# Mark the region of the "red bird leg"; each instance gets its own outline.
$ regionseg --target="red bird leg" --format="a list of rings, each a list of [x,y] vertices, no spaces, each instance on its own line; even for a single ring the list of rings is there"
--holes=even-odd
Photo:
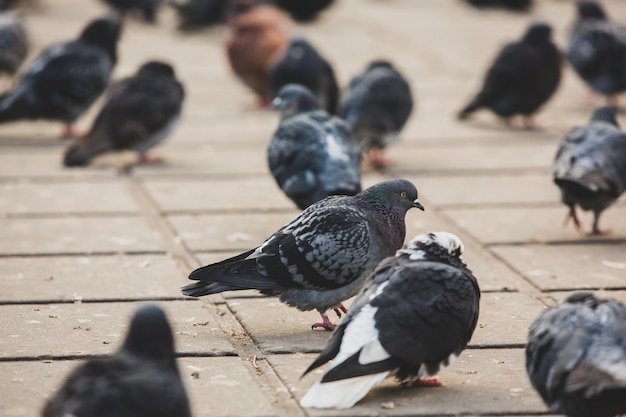
[[[381,149],[376,148],[372,148],[366,153],[366,157],[370,164],[376,169],[383,169],[385,168],[390,164],[384,153],[385,152]]]
[[[72,123],[64,123],[61,133],[61,139],[82,139],[84,135],[78,132],[74,127]]]
[[[575,207],[573,205],[569,207],[569,211],[566,216],[564,222],[564,226],[567,226],[568,223],[570,219],[571,219],[576,229],[580,231],[581,229],[581,225],[576,213]]]
[[[323,322],[319,323],[314,323],[311,328],[313,329],[320,328],[320,327],[325,329],[326,330],[331,331],[335,329],[336,325],[332,323],[326,314],[322,312],[320,312]]]
[[[439,387],[443,386],[443,383],[439,381],[435,376],[430,378],[420,378],[410,379],[402,382],[401,385],[405,387]]]
[[[610,233],[610,230],[608,229],[603,230],[599,228],[599,221],[600,213],[595,211],[594,212],[594,218],[593,222],[592,229],[589,233],[589,235],[598,236],[606,235]]]
[[[139,155],[139,163],[142,164],[159,164],[163,163],[163,159],[150,153],[143,153]]]
[[[345,314],[347,313],[347,308],[341,303],[336,307],[334,307],[334,310],[338,317],[341,317],[342,315],[342,311],[344,315]]]

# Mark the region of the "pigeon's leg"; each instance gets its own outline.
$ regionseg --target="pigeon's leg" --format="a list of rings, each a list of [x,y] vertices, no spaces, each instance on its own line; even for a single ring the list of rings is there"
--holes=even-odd
[[[402,387],[440,387],[444,384],[435,377],[430,378],[412,378],[401,382]]]
[[[613,107],[618,108],[618,96],[616,95],[610,95],[612,96],[607,96],[607,105]]]
[[[524,128],[528,130],[534,130],[538,128],[538,126],[533,115],[527,115],[522,117],[523,123]]]
[[[139,156],[139,163],[142,164],[161,164],[164,162],[163,159],[157,156],[153,155],[149,153],[141,153]]]
[[[592,228],[590,232],[588,234],[592,236],[600,236],[610,234],[610,229],[607,229],[603,230],[599,228],[599,222],[600,212],[598,211],[594,211],[594,218]]]
[[[335,329],[336,325],[332,323],[328,317],[325,313],[320,311],[321,312],[319,312],[322,318],[323,322],[319,323],[314,323],[311,328],[314,329],[319,328],[323,328],[326,330],[331,331]]]
[[[389,162],[385,155],[383,150],[379,148],[370,148],[367,152],[366,157],[368,161],[374,168],[378,169],[382,169],[386,168],[389,164]]]
[[[75,128],[72,123],[64,123],[61,133],[61,139],[75,139],[79,140],[83,138],[85,136],[84,135],[78,132]]]
[[[578,218],[576,213],[575,206],[571,205],[567,214],[564,221],[564,226],[567,226],[568,223],[570,219],[571,219],[576,229],[579,231],[581,230],[581,224]]]
[[[347,309],[341,302],[339,305],[333,308],[338,317],[342,317],[342,311],[344,315],[345,314],[347,313]]]

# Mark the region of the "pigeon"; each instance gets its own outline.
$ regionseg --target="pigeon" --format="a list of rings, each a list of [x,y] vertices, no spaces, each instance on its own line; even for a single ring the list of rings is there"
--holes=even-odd
[[[278,295],[280,301],[303,311],[316,309],[322,317],[323,323],[316,323],[311,327],[332,330],[335,326],[324,312],[331,308],[339,315],[347,310],[341,303],[359,292],[367,276],[381,260],[391,255],[402,246],[406,234],[405,218],[406,212],[413,207],[425,210],[417,199],[417,190],[411,182],[401,179],[395,179],[382,182],[368,188],[355,196],[330,196],[310,206],[263,242],[261,246],[220,262],[195,269],[188,278],[199,282],[182,287],[183,294],[195,297],[232,290],[258,289],[263,295]]]
[[[463,245],[458,237],[448,232],[435,232],[418,235],[393,256],[382,261],[367,279],[363,289],[321,353],[303,374],[306,374],[332,360],[329,368],[321,379],[313,385],[301,400],[301,406],[309,408],[350,408],[386,377],[393,375],[406,385],[441,386],[437,378],[429,378],[458,357],[469,341],[477,324],[480,294],[477,280],[462,260]]]
[[[500,8],[507,9],[512,11],[523,12],[528,11],[532,8],[533,4],[532,0],[466,0],[467,3],[475,7],[480,8]]]
[[[344,121],[321,110],[312,93],[304,87],[296,84],[289,84],[281,88],[271,107],[282,111],[281,121],[268,146],[267,151],[269,168],[278,185],[293,202],[302,210],[314,203],[330,195],[354,195],[361,191],[361,172],[360,168],[361,148],[352,135]]]
[[[91,129],[85,137],[79,139],[69,147],[64,156],[64,166],[86,166],[93,157],[108,151],[130,149],[138,151],[141,162],[155,162],[159,160],[148,155],[149,150],[166,139],[178,122],[184,96],[184,89],[181,83],[177,80],[172,66],[162,61],[149,61],[141,66],[136,74],[112,85],[105,103],[95,120]]]
[[[590,234],[599,235],[609,233],[599,228],[599,218],[602,211],[615,202],[626,189],[626,134],[620,131],[616,119],[616,109],[612,107],[600,107],[594,113],[588,125],[583,127],[577,127],[569,131],[561,141],[554,161],[553,178],[561,192],[561,200],[569,209],[566,219],[566,225],[570,218],[576,227],[580,230],[580,222],[576,214],[576,206],[580,206],[584,211],[592,210],[594,215],[593,225]]]
[[[272,66],[269,73],[269,85],[272,93],[275,97],[283,86],[294,83],[306,87],[315,94],[320,104],[328,113],[333,114],[337,112],[339,89],[333,69],[327,60],[323,58],[307,40],[301,37],[295,37],[290,40],[287,48],[277,59]]]
[[[10,76],[14,76],[26,58],[28,53],[29,45],[27,34],[23,22],[19,15],[9,12],[0,13],[0,75],[4,73]]]
[[[340,105],[339,116],[347,122],[356,137],[361,143],[367,159],[374,167],[381,168],[387,166],[387,161],[383,153],[383,149],[396,140],[401,130],[407,121],[414,107],[414,103],[410,86],[408,82],[394,67],[390,62],[383,60],[378,60],[369,64],[365,70],[350,81],[349,86],[342,98]]]
[[[41,417],[147,417],[162,416],[191,417],[190,408],[185,389],[182,383],[175,358],[174,341],[170,326],[164,313],[158,306],[149,304],[138,308],[132,320],[125,341],[118,352],[108,357],[92,359],[74,369],[59,390],[46,404]]]
[[[459,119],[464,120],[477,110],[485,106],[504,119],[511,125],[513,117],[519,114],[523,116],[525,127],[534,128],[533,114],[551,97],[558,87],[561,77],[561,68],[562,60],[560,52],[551,40],[552,27],[543,23],[535,23],[530,26],[521,40],[508,44],[501,50],[489,69],[487,73],[481,90],[459,114]]]
[[[138,12],[146,23],[155,23],[158,9],[165,0],[102,0],[115,10],[121,15],[124,16],[133,12]]]
[[[616,300],[596,298],[592,293],[579,292],[571,295],[561,304],[542,313],[531,325],[526,348],[526,368],[532,384],[553,413],[576,417],[610,417],[626,414],[626,306]]]
[[[575,71],[592,89],[601,94],[609,97],[609,105],[617,106],[617,94],[626,90],[626,27],[608,19],[604,11],[596,1],[582,1],[577,4],[578,18],[570,34],[566,55]]]
[[[64,136],[77,137],[78,135],[73,129],[72,124],[104,91],[108,85],[112,70],[117,60],[116,48],[121,28],[119,20],[110,18],[100,18],[89,23],[77,40],[53,45],[44,50],[21,77],[16,86],[10,91],[0,96],[0,123],[26,119],[46,119],[62,121],[65,125]]]
[[[237,7],[229,23],[230,33],[225,43],[225,47],[229,65],[235,74],[257,97],[259,107],[267,107],[273,97],[268,80],[271,67],[273,63],[287,48],[291,30],[291,22],[288,16],[274,6],[264,4],[248,6],[244,3],[236,6],[242,11],[237,12]]]
[[[179,20],[178,28],[185,31],[189,31],[216,24],[221,23],[226,19],[227,11],[229,0],[170,0],[170,5],[176,9]]]
[[[304,1],[300,0],[273,0],[273,3],[278,7],[288,12],[293,19],[300,22],[309,22],[315,20],[319,13],[321,11],[332,5],[334,0],[308,0]]]

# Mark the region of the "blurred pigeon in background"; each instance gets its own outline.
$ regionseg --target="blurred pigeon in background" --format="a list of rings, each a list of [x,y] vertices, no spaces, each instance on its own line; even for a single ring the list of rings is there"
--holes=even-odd
[[[271,67],[278,56],[286,50],[289,41],[292,23],[288,16],[274,6],[268,5],[254,5],[247,7],[243,4],[238,7],[243,11],[236,11],[233,17],[229,19],[229,35],[225,45],[228,61],[232,70],[241,81],[257,95],[259,107],[267,107],[273,97],[268,80]]]
[[[347,125],[339,118],[330,116],[327,112],[320,110],[317,102],[310,91],[301,85],[289,84],[280,89],[279,93],[272,103],[272,107],[282,112],[279,126],[273,135],[267,150],[269,168],[278,185],[285,193],[300,209],[304,209],[310,205],[330,195],[354,195],[361,191],[361,172],[360,168],[361,148],[353,137]]]
[[[319,13],[333,4],[334,0],[308,0],[304,1],[300,0],[273,0],[273,3],[280,8],[288,12],[293,19],[300,22],[309,22],[317,18]]]
[[[571,32],[567,49],[567,58],[578,75],[595,91],[608,97],[610,105],[617,106],[617,94],[626,90],[626,27],[609,20],[601,6],[596,1],[582,1],[577,3],[578,19],[575,23]]]
[[[301,399],[301,406],[316,408],[350,408],[385,378],[392,375],[404,383],[431,386],[442,385],[435,378],[421,379],[436,374],[460,354],[470,340],[477,323],[479,310],[480,290],[476,279],[461,259],[463,245],[457,236],[445,231],[418,235],[393,256],[383,260],[366,281],[365,288],[354,302],[349,312],[334,332],[327,346],[305,372],[305,374],[332,360],[329,368],[324,375]]]
[[[380,60],[370,63],[363,72],[352,79],[341,100],[339,114],[349,125],[354,135],[361,143],[367,159],[373,166],[382,168],[388,164],[383,152],[386,147],[397,139],[400,132],[407,121],[413,109],[414,103],[410,86],[408,82],[394,67],[389,61]]]
[[[532,8],[533,4],[533,0],[466,0],[467,3],[475,7],[480,8],[499,8],[522,12],[528,11]]]
[[[289,41],[289,46],[278,58],[272,66],[269,75],[269,81],[272,94],[276,96],[281,88],[288,84],[299,84],[309,89],[316,97],[322,108],[331,114],[336,114],[339,95],[339,89],[332,66],[315,49],[305,38],[295,37]]]
[[[0,123],[9,122],[24,119],[45,119],[62,121],[65,125],[63,136],[70,137],[80,136],[73,130],[72,124],[80,115],[84,113],[106,88],[110,80],[111,73],[117,61],[117,42],[120,35],[121,27],[118,19],[102,18],[90,22],[77,40],[65,43],[59,43],[49,47],[34,61],[12,90],[0,96]]]
[[[0,13],[0,75],[4,73],[13,76],[17,71],[27,57],[29,46],[28,38],[25,27],[20,16],[11,12]]]
[[[626,134],[620,131],[616,119],[616,109],[612,107],[600,107],[594,113],[588,125],[583,127],[577,127],[569,131],[561,141],[555,159],[553,173],[554,182],[560,187],[562,202],[569,207],[566,223],[571,218],[577,228],[580,229],[580,222],[576,214],[576,206],[580,206],[585,211],[592,210],[594,215],[593,225],[590,234],[597,235],[608,233],[599,228],[599,218],[602,211],[615,202],[620,195],[626,190]]]
[[[141,162],[155,162],[159,160],[149,157],[148,151],[166,139],[178,122],[184,97],[184,89],[181,83],[177,80],[172,66],[164,62],[150,61],[141,66],[136,74],[112,85],[105,103],[94,122],[92,128],[84,138],[79,138],[68,149],[64,157],[64,166],[83,166],[88,164],[92,158],[106,151],[132,149],[139,153]]]
[[[176,9],[179,21],[179,29],[184,30],[192,30],[224,22],[227,16],[227,11],[230,0],[170,0],[169,4]]]
[[[195,297],[229,291],[257,289],[263,294],[279,296],[280,301],[304,311],[316,309],[322,317],[323,322],[314,324],[313,328],[321,327],[331,331],[334,327],[325,312],[332,308],[339,314],[347,311],[341,303],[359,292],[367,276],[382,259],[391,255],[403,245],[406,230],[405,215],[410,208],[424,209],[417,199],[417,188],[407,180],[396,179],[379,183],[354,196],[331,196],[310,206],[295,218],[269,237],[261,246],[220,262],[197,269],[190,274],[189,279],[199,281],[182,288],[183,294]]]
[[[481,90],[475,97],[459,114],[459,120],[465,120],[475,111],[485,107],[491,110],[499,116],[506,119],[507,123],[511,126],[513,117],[519,114],[523,116],[524,124],[528,129],[534,127],[533,114],[551,97],[558,87],[561,77],[561,54],[551,39],[552,29],[548,24],[537,23],[531,25],[521,40],[506,45],[499,53],[486,74]]]
[[[610,417],[626,414],[626,307],[621,303],[612,299],[599,299],[590,293],[580,292],[569,296],[563,303],[542,313],[534,322],[530,328],[526,350],[526,366],[530,381],[553,413],[576,417]]]
[[[131,13],[139,13],[143,20],[148,23],[155,23],[158,9],[164,2],[164,0],[100,0],[105,2],[123,17]]]
[[[181,381],[175,358],[174,341],[171,329],[164,312],[155,305],[144,305],[137,310],[131,322],[125,341],[118,352],[108,357],[89,360],[72,371],[57,393],[47,402],[42,413],[42,417],[143,417],[166,416],[189,417],[191,413],[185,389]]]

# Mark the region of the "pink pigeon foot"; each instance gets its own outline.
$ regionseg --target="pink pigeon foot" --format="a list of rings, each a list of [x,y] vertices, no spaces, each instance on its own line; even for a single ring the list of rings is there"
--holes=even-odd
[[[574,206],[571,206],[565,218],[563,226],[566,227],[569,222],[570,218],[571,219],[576,229],[579,231],[581,230],[581,224],[577,216],[576,211]]]
[[[388,167],[390,161],[386,157],[382,149],[375,148],[371,148],[366,154],[366,158],[373,167],[377,169],[383,169]]]
[[[62,129],[60,138],[63,139],[74,139],[79,140],[83,139],[85,135],[76,130],[72,124],[70,123],[65,123]]]
[[[344,305],[340,303],[337,307],[333,308],[333,309],[339,318],[341,318],[342,317],[342,313],[345,314],[347,313],[347,309]]]
[[[409,387],[439,387],[443,386],[443,383],[439,381],[435,376],[431,378],[421,378],[413,379],[406,381],[402,381],[402,386]]]
[[[332,323],[326,314],[320,312],[323,322],[319,323],[315,323],[310,327],[313,329],[319,328],[323,328],[326,330],[331,331],[335,329],[336,325]]]
[[[147,153],[145,154],[140,154],[139,159],[139,163],[148,165],[149,164],[161,164],[164,162],[163,159],[157,156]]]

